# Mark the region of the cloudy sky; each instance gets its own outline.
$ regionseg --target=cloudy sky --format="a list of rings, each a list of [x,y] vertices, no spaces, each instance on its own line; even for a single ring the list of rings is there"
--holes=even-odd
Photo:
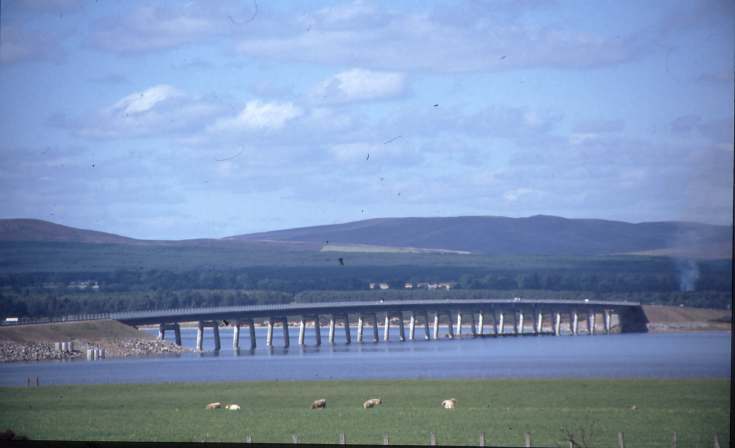
[[[732,214],[734,9],[732,0],[710,1],[388,1],[384,2],[184,1],[3,0],[0,57],[0,218],[35,218],[143,238],[216,237],[258,231],[393,216],[499,215],[516,217],[543,214],[631,221],[682,220],[730,224]]]

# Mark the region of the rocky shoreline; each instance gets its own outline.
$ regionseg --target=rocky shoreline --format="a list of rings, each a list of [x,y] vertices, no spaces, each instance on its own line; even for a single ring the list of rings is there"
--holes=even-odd
[[[48,342],[24,342],[0,341],[0,362],[18,362],[52,360],[66,360],[85,359],[87,349],[97,348],[104,349],[106,358],[124,358],[133,357],[156,356],[182,353],[191,350],[178,346],[171,342],[151,339],[127,338],[125,339],[106,339],[93,342],[81,340],[73,340],[73,351],[65,351],[57,350],[54,343]]]

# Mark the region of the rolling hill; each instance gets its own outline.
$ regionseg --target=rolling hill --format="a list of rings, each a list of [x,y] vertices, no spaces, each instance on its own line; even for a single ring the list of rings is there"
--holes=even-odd
[[[287,249],[341,251],[353,252],[464,253],[511,256],[543,255],[554,256],[592,256],[618,254],[671,255],[716,258],[730,258],[732,227],[685,222],[659,222],[637,223],[591,219],[571,219],[541,215],[523,218],[481,216],[434,218],[382,218],[340,224],[299,228],[233,236],[219,239],[180,240],[139,240],[109,233],[74,228],[39,220],[25,219],[0,219],[0,242],[44,242],[162,246],[202,246],[234,249],[258,246],[259,250],[280,250]]]

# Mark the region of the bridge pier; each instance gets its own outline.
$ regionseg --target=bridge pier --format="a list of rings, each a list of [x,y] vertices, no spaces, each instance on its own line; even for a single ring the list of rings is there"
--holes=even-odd
[[[330,315],[329,324],[328,342],[333,345],[334,344],[335,332],[335,319],[334,315]]]
[[[514,312],[514,320],[515,318],[514,327],[514,333],[518,335],[524,334],[523,333],[523,324],[524,318],[523,311],[521,310],[516,311],[518,312]]]
[[[318,314],[314,316],[313,321],[314,319],[315,338],[316,346],[320,346],[321,344],[321,326],[319,316]]]
[[[453,322],[452,318],[451,311],[447,311],[448,331],[448,335],[450,339],[454,339],[455,334],[453,326]]]
[[[234,323],[233,321],[233,335],[232,346],[234,350],[235,350],[239,349],[240,327],[240,323],[235,321]]]
[[[494,332],[496,336],[504,334],[504,315],[503,311],[496,311],[494,315]]]
[[[570,328],[571,334],[576,336],[577,335],[578,325],[578,314],[576,310],[571,312],[570,324]]]
[[[379,338],[378,319],[376,313],[372,313],[371,316],[373,339],[373,343],[375,343],[379,342]]]
[[[559,312],[555,312],[554,315],[554,333],[555,337],[560,335],[561,317],[561,313]]]
[[[403,313],[399,312],[397,316],[399,320],[399,340],[402,342],[406,341],[405,340],[404,324]]]
[[[304,317],[302,316],[299,322],[299,326],[298,345],[300,346],[304,346],[305,344],[305,329],[306,325]]]
[[[481,309],[478,314],[478,333],[481,337],[484,333],[484,313]]]
[[[166,330],[173,330],[175,337],[175,345],[182,346],[181,339],[180,325],[177,323],[161,323],[159,326],[159,334],[158,338],[161,340],[165,340],[165,334]]]
[[[476,322],[475,313],[473,310],[471,313],[471,329],[470,327],[472,337],[476,337],[477,335],[477,331]]]
[[[457,337],[461,338],[462,332],[462,314],[461,310],[457,312],[457,328],[456,333]]]
[[[434,315],[433,326],[433,339],[436,340],[439,338],[439,313],[435,311]]]
[[[543,327],[542,329],[543,323],[543,315],[542,311],[538,311],[534,313],[535,320],[534,325],[534,331],[537,335],[542,333]]]
[[[215,344],[214,350],[218,352],[221,348],[221,344],[219,332],[219,325],[218,321],[199,321],[197,327],[196,350],[201,352],[203,350],[204,328],[207,327],[211,327],[213,331],[214,340]]]
[[[429,321],[428,312],[424,311],[423,316],[424,326],[425,340],[430,340],[430,336]]]
[[[605,309],[607,310],[604,310],[604,329],[606,334],[609,334],[611,329],[611,315],[610,310]]]
[[[410,313],[409,322],[409,340],[412,341],[415,339],[415,312],[411,311]]]
[[[267,327],[266,340],[266,346],[270,348],[271,346],[272,348],[273,329],[273,325],[272,318],[268,319],[266,323]]]
[[[383,340],[385,341],[389,341],[390,321],[390,317],[389,313],[386,312],[385,316],[384,325],[384,331]]]
[[[345,336],[346,344],[351,344],[351,332],[350,327],[349,314],[344,314],[343,317]]]
[[[588,327],[588,334],[590,335],[594,335],[595,327],[596,314],[594,310],[588,313],[587,325]]]
[[[255,325],[253,319],[248,319],[242,322],[248,323],[247,324],[249,328],[249,333],[251,346],[251,350],[254,350],[256,347],[256,338]]]
[[[359,315],[358,315],[357,336],[357,342],[362,344],[363,340],[363,326],[364,324],[363,319],[363,315],[361,314]]]
[[[284,344],[284,348],[288,348],[290,345],[290,337],[289,332],[288,321],[287,317],[283,317],[281,320],[282,327],[283,333]]]

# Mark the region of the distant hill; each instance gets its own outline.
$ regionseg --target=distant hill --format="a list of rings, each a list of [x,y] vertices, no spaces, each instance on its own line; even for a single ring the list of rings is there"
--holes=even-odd
[[[374,219],[341,224],[300,228],[228,237],[229,240],[310,242],[326,245],[360,244],[367,245],[464,251],[493,255],[600,255],[671,250],[683,254],[697,250],[700,257],[703,247],[708,249],[714,257],[729,256],[731,227],[685,222],[666,222],[632,223],[593,219],[568,219],[559,217],[538,215],[526,218],[490,217],[402,218]]]
[[[524,218],[482,216],[435,218],[382,218],[340,224],[299,228],[234,236],[220,239],[207,239],[172,241],[141,240],[113,234],[75,228],[33,219],[0,219],[0,242],[59,242],[167,246],[172,247],[191,246],[239,249],[244,248],[273,251],[296,250],[342,252],[437,254],[446,253],[461,254],[465,253],[512,256],[544,255],[555,256],[588,256],[622,254],[693,256],[700,258],[729,258],[731,253],[731,227],[685,222],[660,222],[638,223],[592,219],[571,219],[541,215]]]
[[[55,242],[96,243],[119,244],[133,244],[140,240],[130,238],[114,234],[75,228],[36,219],[0,219],[0,241]]]

